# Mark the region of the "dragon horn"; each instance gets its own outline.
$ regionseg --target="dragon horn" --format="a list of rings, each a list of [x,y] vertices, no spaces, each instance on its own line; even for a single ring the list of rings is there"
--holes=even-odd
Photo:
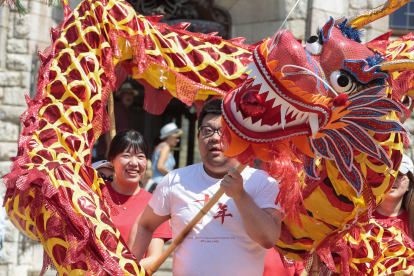
[[[388,15],[394,12],[410,1],[411,0],[388,0],[386,3],[371,10],[362,12],[358,14],[350,19],[347,25],[357,30],[362,28],[372,22]]]
[[[414,70],[414,60],[404,59],[398,59],[396,60],[386,61],[379,64],[378,65],[382,71],[387,71],[393,73],[391,72],[410,70]]]

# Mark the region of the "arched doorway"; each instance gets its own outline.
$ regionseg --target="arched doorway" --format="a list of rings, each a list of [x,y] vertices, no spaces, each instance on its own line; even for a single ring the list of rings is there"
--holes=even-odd
[[[144,135],[147,140],[151,155],[154,148],[160,141],[159,137],[161,127],[170,122],[175,122],[179,128],[183,128],[183,135],[179,147],[173,149],[178,168],[193,164],[200,161],[196,137],[197,127],[197,119],[196,108],[193,106],[188,106],[175,98],[172,99],[164,111],[161,115],[153,115],[144,110],[144,106],[145,91],[144,87],[130,77],[126,80],[140,93],[134,99],[132,106],[130,107],[131,127]],[[187,31],[205,33],[216,33],[226,39],[230,37],[231,19],[230,14],[222,8],[215,5],[213,0],[127,0],[137,12],[144,15],[163,15],[164,17],[160,22],[174,25],[183,22],[190,22],[191,24],[187,29]],[[94,162],[97,159],[95,154]]]
[[[214,0],[127,0],[134,8],[139,13],[145,15],[162,15],[165,17],[159,21],[170,25],[174,25],[183,22],[188,22],[192,24],[186,29],[191,32],[208,33],[217,32],[219,36],[228,39],[230,38],[231,18],[229,13],[224,9],[215,5]]]

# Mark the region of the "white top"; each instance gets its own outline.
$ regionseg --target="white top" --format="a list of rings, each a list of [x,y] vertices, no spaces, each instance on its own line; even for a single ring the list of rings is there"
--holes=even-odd
[[[173,274],[177,276],[198,276],[202,275],[209,276],[213,275],[222,276],[241,276],[245,275],[254,276],[263,276],[264,262],[266,250],[250,238],[246,230],[242,219],[233,200],[224,194],[203,219],[193,229],[174,253],[173,260]],[[172,171],[164,177],[157,187],[149,204],[157,215],[163,216],[171,215],[172,234],[174,239],[202,208],[207,200],[211,198],[220,187],[221,180],[210,177],[205,171],[202,162],[194,165]],[[276,181],[268,176],[262,171],[247,167],[242,173],[245,190],[260,208],[270,208],[279,209],[275,202],[279,189]]]
[[[6,208],[1,206],[3,205],[0,205],[0,259],[1,259],[3,251],[5,235],[6,227],[6,221],[7,215],[5,209]],[[3,203],[3,198],[1,194],[0,197],[0,202]]]

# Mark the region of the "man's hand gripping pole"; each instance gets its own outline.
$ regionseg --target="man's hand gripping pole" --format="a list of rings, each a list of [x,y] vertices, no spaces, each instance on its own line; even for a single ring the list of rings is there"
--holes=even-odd
[[[225,192],[220,188],[214,195],[199,212],[189,223],[177,236],[166,250],[151,267],[147,272],[149,276],[153,275],[165,261],[182,242],[184,239],[193,228],[208,212],[217,202]],[[245,165],[240,164],[236,167],[236,171],[241,174],[242,171],[246,168],[247,164]]]

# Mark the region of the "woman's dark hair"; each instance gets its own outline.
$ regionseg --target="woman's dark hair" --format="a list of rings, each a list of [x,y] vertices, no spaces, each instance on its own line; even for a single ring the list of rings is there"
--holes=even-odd
[[[204,118],[209,114],[221,115],[221,111],[222,99],[214,99],[207,102],[206,102],[204,106],[200,112],[198,120],[198,127],[201,127],[203,122]]]
[[[126,131],[119,132],[112,140],[110,144],[109,151],[107,157],[108,160],[111,161],[119,154],[123,152],[128,152],[132,148],[133,152],[138,152],[140,149],[144,154],[147,159],[148,159],[149,152],[147,143],[145,138],[138,132],[134,130],[124,130]]]
[[[414,239],[414,175],[409,171],[408,170],[407,176],[409,179],[409,190],[404,194],[402,202],[402,205],[408,213],[409,217],[409,232],[411,233],[407,233],[410,237],[410,238]]]

